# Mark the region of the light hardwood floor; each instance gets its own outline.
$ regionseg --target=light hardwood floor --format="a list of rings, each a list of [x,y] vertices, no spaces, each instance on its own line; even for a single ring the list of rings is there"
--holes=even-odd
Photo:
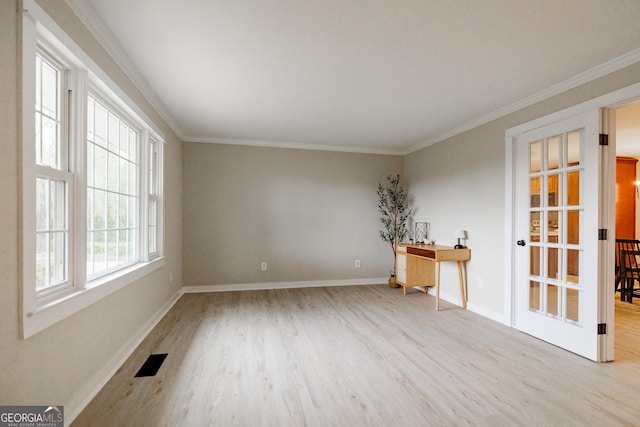
[[[434,297],[416,291],[403,296],[401,290],[380,286],[341,287],[237,292],[184,295],[75,421],[74,426],[443,426],[455,425],[507,426],[607,426],[640,424],[640,298],[633,305],[617,302],[616,363],[597,364],[443,301],[439,312],[434,311]],[[156,377],[133,378],[143,361],[152,353],[169,353]]]

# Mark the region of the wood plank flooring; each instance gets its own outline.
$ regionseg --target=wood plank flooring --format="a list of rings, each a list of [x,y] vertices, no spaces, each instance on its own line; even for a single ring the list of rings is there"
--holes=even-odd
[[[434,311],[434,297],[416,291],[403,296],[401,290],[382,286],[339,287],[235,292],[184,295],[75,421],[74,426],[446,426],[452,425],[593,426],[638,425],[640,421],[640,309],[640,299],[633,304],[617,302],[616,362],[604,364],[594,363],[444,301],[439,312]],[[150,353],[169,353],[156,377],[133,378]]]

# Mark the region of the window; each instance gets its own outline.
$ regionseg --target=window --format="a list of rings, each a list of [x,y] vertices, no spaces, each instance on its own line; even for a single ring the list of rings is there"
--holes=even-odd
[[[150,258],[154,258],[158,256],[160,252],[158,234],[158,225],[160,221],[160,211],[159,207],[160,201],[160,181],[159,176],[160,170],[159,157],[159,142],[151,138],[149,145],[149,164],[148,209],[148,250]]]
[[[28,337],[162,266],[162,167],[163,137],[147,117],[46,15],[32,0],[25,0],[23,27],[23,54],[22,193],[22,290],[21,294],[22,336]]]
[[[88,99],[87,145],[87,274],[89,278],[99,277],[137,261],[139,252],[137,245],[139,208],[138,185],[139,164],[138,159],[138,132],[96,97],[90,95]]]
[[[63,77],[65,73],[63,67],[39,50],[36,55],[35,68],[35,164],[36,171],[35,186],[36,225],[35,236],[36,241],[35,266],[35,288],[38,293],[46,294],[58,289],[68,287],[69,283],[70,222],[69,195],[72,178],[66,159],[67,147],[66,134],[64,130],[65,118],[63,112]]]

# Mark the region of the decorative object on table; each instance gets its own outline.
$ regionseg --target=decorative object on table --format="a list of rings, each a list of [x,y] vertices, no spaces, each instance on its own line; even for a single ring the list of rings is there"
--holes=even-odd
[[[415,244],[423,244],[428,241],[430,226],[429,222],[415,222]]]
[[[458,243],[453,247],[456,249],[461,249],[465,248],[465,246],[461,244],[461,239],[466,239],[466,232],[467,231],[458,229],[455,233],[455,237],[458,239]]]
[[[383,225],[384,229],[378,232],[382,240],[390,244],[393,251],[394,261],[394,269],[391,273],[393,280],[393,286],[391,280],[388,282],[391,287],[400,287],[395,282],[396,264],[396,248],[398,243],[402,242],[407,233],[407,222],[408,218],[412,213],[412,209],[408,209],[407,202],[408,192],[400,184],[400,175],[396,174],[387,176],[388,185],[384,188],[379,182],[377,191],[378,201],[378,209],[381,215],[380,219]]]

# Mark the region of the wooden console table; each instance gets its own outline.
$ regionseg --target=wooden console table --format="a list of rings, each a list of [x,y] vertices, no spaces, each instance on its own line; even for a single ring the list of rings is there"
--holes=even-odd
[[[458,269],[462,304],[462,308],[466,308],[466,296],[463,271],[463,262],[470,260],[470,248],[456,249],[449,246],[418,244],[398,244],[396,251],[397,255],[396,264],[396,282],[403,287],[403,292],[406,296],[406,287],[419,286],[423,287],[423,291],[427,294],[427,288],[431,286],[436,286],[436,310],[439,310],[440,280],[440,263],[444,261],[456,261],[458,265]]]

